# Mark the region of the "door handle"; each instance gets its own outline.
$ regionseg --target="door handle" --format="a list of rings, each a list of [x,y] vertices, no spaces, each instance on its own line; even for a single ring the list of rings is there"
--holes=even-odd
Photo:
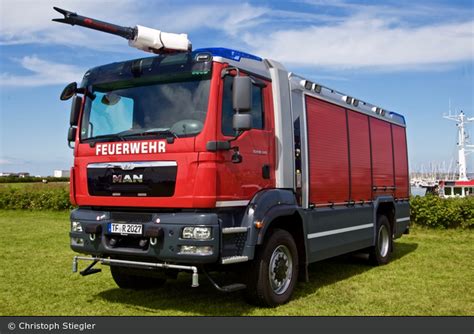
[[[270,166],[268,164],[264,164],[266,165],[263,165],[262,170],[262,175],[263,179],[270,179]]]

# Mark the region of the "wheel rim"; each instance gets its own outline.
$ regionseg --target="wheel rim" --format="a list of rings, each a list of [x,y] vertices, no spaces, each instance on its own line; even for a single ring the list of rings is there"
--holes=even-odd
[[[379,230],[378,235],[378,246],[381,257],[386,257],[388,253],[389,249],[389,233],[387,227],[384,225],[382,225]]]
[[[291,282],[292,277],[293,263],[291,253],[287,247],[283,245],[279,245],[273,252],[270,260],[269,267],[269,279],[272,289],[274,293],[280,295],[286,292]]]

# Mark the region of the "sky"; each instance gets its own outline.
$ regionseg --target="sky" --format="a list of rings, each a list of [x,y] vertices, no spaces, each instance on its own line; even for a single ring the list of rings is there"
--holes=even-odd
[[[124,39],[99,32],[52,22],[52,18],[63,17],[51,7],[61,7],[82,15],[126,26],[142,25],[168,32],[187,33],[194,49],[215,46],[228,47],[279,61],[289,70],[313,81],[406,116],[410,169],[428,171],[435,166],[454,169],[456,165],[456,123],[441,118],[444,113],[462,111],[474,118],[474,0],[382,1],[326,0],[262,1],[146,1],[126,0],[100,1],[82,0],[78,1],[0,0],[0,172],[29,172],[33,175],[52,175],[54,169],[67,169],[73,164],[72,150],[68,148],[66,140],[69,118],[70,103],[59,101],[59,95],[66,84],[73,81],[80,82],[86,69],[103,64],[146,56],[143,52],[129,47]],[[473,154],[467,158],[469,170],[474,171]],[[467,129],[474,135],[472,123]]]

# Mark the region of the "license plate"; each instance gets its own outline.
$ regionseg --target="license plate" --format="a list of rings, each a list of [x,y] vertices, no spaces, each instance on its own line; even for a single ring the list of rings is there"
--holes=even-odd
[[[128,235],[129,234],[138,235],[142,235],[142,231],[143,227],[141,224],[125,224],[115,223],[111,223],[109,224],[108,225],[108,232],[114,234]]]

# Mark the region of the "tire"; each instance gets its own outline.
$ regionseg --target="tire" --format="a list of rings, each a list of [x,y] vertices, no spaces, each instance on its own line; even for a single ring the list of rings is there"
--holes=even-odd
[[[371,264],[377,266],[386,264],[390,261],[393,248],[393,242],[392,233],[390,225],[388,218],[384,215],[380,215],[377,219],[376,228],[375,245],[370,248],[369,255],[369,260]]]
[[[126,268],[118,266],[110,266],[112,276],[115,282],[120,288],[124,289],[128,289],[141,290],[158,288],[165,284],[166,280],[165,278],[160,278],[144,276],[129,273]]]
[[[275,229],[269,236],[262,247],[256,251],[255,259],[250,263],[247,279],[246,299],[249,303],[262,306],[274,307],[285,303],[289,301],[291,297],[297,281],[298,271],[298,254],[295,242],[291,234],[285,230],[279,229]]]

